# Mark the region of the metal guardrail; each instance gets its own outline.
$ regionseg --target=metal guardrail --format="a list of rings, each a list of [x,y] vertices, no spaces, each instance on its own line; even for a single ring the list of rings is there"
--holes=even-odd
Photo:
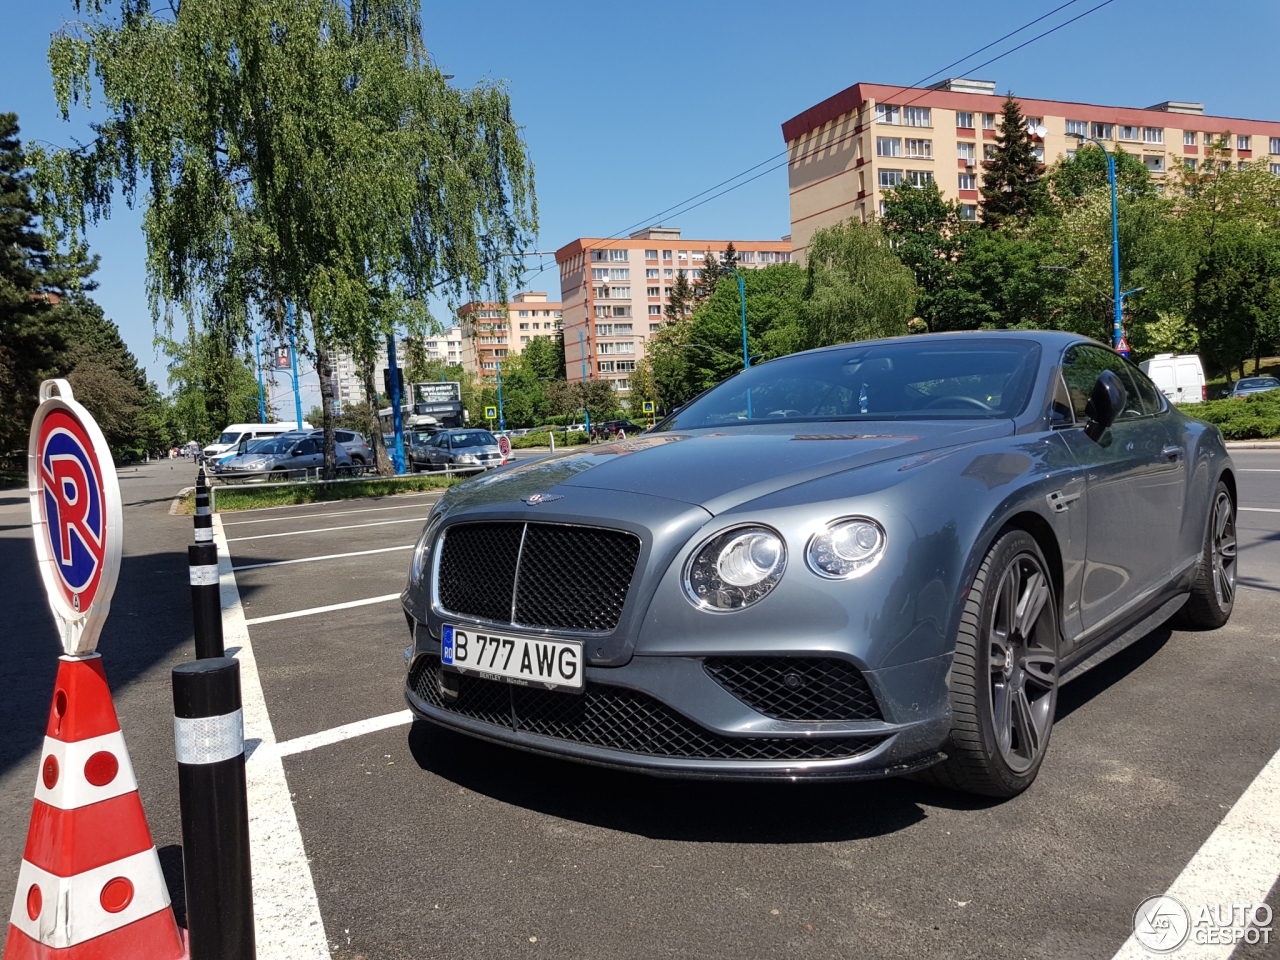
[[[277,482],[257,482],[250,480],[229,483],[216,475],[206,474],[211,511],[216,512],[216,496],[219,489],[230,491],[241,490],[257,490],[270,488],[291,487],[295,488],[317,486],[327,487],[346,483],[420,480],[424,474],[416,472],[386,476],[374,473],[324,480],[319,478],[317,469],[317,476],[313,479]],[[483,472],[490,468],[480,465],[462,467],[446,464],[443,470],[428,471],[426,475],[438,475],[442,474],[446,477]],[[306,473],[312,472],[309,468]]]

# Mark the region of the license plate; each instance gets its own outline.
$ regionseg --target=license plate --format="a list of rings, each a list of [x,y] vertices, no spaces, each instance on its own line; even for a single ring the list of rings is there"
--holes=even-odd
[[[479,630],[445,625],[442,632],[441,660],[444,665],[462,673],[471,673],[516,684],[580,692],[584,689],[583,666],[583,647],[581,642],[538,638],[502,636]]]

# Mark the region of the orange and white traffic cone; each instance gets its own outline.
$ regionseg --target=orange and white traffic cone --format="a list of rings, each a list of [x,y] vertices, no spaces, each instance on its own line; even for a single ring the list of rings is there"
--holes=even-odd
[[[98,654],[81,657],[61,656],[36,789],[31,820],[3,957],[7,960],[179,960],[187,954],[172,911],[160,863],[145,819],[129,757]]]

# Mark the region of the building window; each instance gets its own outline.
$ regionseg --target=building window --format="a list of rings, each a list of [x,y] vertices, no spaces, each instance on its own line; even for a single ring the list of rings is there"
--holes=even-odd
[[[958,189],[964,191],[969,191],[976,190],[976,176],[972,174],[958,174]]]
[[[995,113],[982,113],[982,128],[985,130],[995,130]]]
[[[655,304],[648,306],[648,314],[651,316],[660,316],[662,311],[661,305]]]
[[[1034,132],[1038,127],[1043,125],[1043,118],[1039,117],[1024,117],[1028,132]]]
[[[659,279],[659,270],[656,268],[646,269],[646,279]]]
[[[529,330],[529,323],[525,322],[519,324],[519,330]]]
[[[965,128],[972,129],[974,126],[974,114],[971,112],[957,112],[956,117],[956,124],[957,128]]]
[[[1269,153],[1273,155],[1280,155],[1280,137],[1270,137]]]
[[[597,368],[599,373],[612,373],[614,370],[614,361],[597,361]]]
[[[519,310],[518,313],[519,317],[525,317],[529,316],[529,310]],[[535,313],[536,316],[536,310]]]
[[[679,250],[681,251],[677,251],[677,260],[681,262],[688,262],[688,252],[684,250]]]
[[[957,157],[971,164],[975,161],[975,156],[976,152],[974,143],[959,142],[957,145]]]
[[[791,262],[792,255],[790,251],[781,251],[776,253],[776,262],[781,263],[786,263]]]
[[[895,170],[881,169],[878,175],[878,180],[880,188],[892,188],[897,186],[903,182],[903,170]]]
[[[881,200],[879,204],[879,215],[882,217],[887,216],[887,201]]]
[[[620,287],[616,286],[611,288],[612,299],[630,299],[631,295],[630,287]]]
[[[636,364],[636,361],[616,361],[616,372],[634,372]]]
[[[1075,157],[1077,152],[1076,149],[1067,149],[1065,153],[1068,160],[1073,160]]]
[[[1280,163],[1270,163],[1270,172],[1275,175],[1280,175]]]
[[[876,108],[877,122],[887,124],[900,124],[901,120],[901,116],[900,107],[883,104],[877,104]]]
[[[1189,171],[1194,171],[1198,165],[1194,158],[1184,158],[1184,168]]]
[[[651,334],[658,332],[661,328],[662,324],[660,323],[650,323],[649,328]]]
[[[1237,149],[1246,151],[1251,150],[1251,136],[1237,136]]]
[[[932,141],[925,139],[906,139],[905,144],[906,156],[913,158],[928,159],[932,159]]]
[[[1184,131],[1183,141],[1184,145],[1194,146],[1196,143],[1196,133],[1192,131]]]
[[[1203,142],[1205,146],[1211,146],[1215,144],[1215,135],[1206,131],[1203,136]]]
[[[624,262],[629,260],[629,251],[626,249],[611,249],[609,260],[616,262]]]
[[[1143,136],[1143,142],[1149,143],[1160,144],[1164,143],[1163,128],[1144,127],[1142,132]]]
[[[672,261],[672,250],[662,250],[662,261]]]
[[[901,140],[898,138],[882,137],[876,137],[876,150],[877,156],[896,157],[901,157]]]
[[[520,340],[521,344],[526,344],[530,341],[530,337],[526,335],[527,336],[521,336]]]
[[[1092,136],[1100,140],[1108,140],[1113,138],[1114,128],[1114,124],[1094,122],[1092,125]]]
[[[611,384],[616,391],[621,392],[630,390],[630,378],[618,378],[610,381]]]
[[[700,263],[705,262],[706,252],[693,251],[690,256],[691,262]]]
[[[908,183],[913,187],[920,188],[934,181],[933,173],[931,171],[911,170],[906,172],[906,178]]]
[[[1224,172],[1229,171],[1231,167],[1230,161],[1222,160],[1220,163],[1220,170]]]
[[[977,221],[977,205],[966,204],[960,206],[960,219],[968,221]]]
[[[1044,164],[1045,160],[1045,148],[1043,143],[1038,143],[1033,146],[1033,153],[1036,159],[1040,164]]]
[[[984,161],[993,161],[996,157],[996,146],[991,144],[984,144],[983,155]]]
[[[759,263],[764,264],[773,263],[775,260],[775,254],[771,251],[761,251],[758,255]]]
[[[647,289],[647,296],[650,297],[655,297],[655,298],[660,296],[660,287],[656,286],[648,286]]]
[[[903,110],[903,121],[905,125],[919,127],[927,127],[931,126],[931,112],[930,108],[913,107],[905,107]]]
[[[1069,136],[1085,136],[1088,132],[1088,125],[1086,121],[1076,120],[1067,120],[1065,124],[1065,133]]]
[[[739,262],[743,264],[755,264],[755,251],[739,251],[738,256]]]
[[[620,317],[625,318],[631,317],[631,306],[614,306],[611,310],[611,316],[616,318]]]
[[[689,272],[690,279],[696,280],[701,278],[702,274],[702,269],[691,269]]]
[[[1139,127],[1132,125],[1119,125],[1119,135],[1118,139],[1122,140],[1137,141],[1140,137]]]
[[[655,249],[651,250],[645,250],[645,260],[658,260],[658,251]]]
[[[1166,169],[1164,163],[1164,156],[1159,156],[1145,155],[1143,159],[1148,171],[1154,173],[1164,173]]]
[[[629,268],[614,268],[609,270],[610,274],[609,279],[615,281],[629,281]]]
[[[1237,167],[1238,170],[1243,171],[1247,169],[1248,163],[1244,160],[1239,160]]]
[[[670,268],[665,268],[663,271],[663,279],[673,279],[673,270]]]

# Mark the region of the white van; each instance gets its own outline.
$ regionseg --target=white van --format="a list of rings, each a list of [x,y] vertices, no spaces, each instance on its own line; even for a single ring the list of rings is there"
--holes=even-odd
[[[281,423],[246,423],[232,424],[225,428],[218,440],[204,447],[201,453],[205,458],[212,459],[234,452],[241,440],[269,437],[298,430],[297,422],[283,422]],[[304,420],[301,429],[311,429],[311,424]]]
[[[1148,375],[1171,403],[1199,403],[1207,400],[1207,386],[1202,364],[1198,355],[1160,354],[1139,364],[1139,368]]]

